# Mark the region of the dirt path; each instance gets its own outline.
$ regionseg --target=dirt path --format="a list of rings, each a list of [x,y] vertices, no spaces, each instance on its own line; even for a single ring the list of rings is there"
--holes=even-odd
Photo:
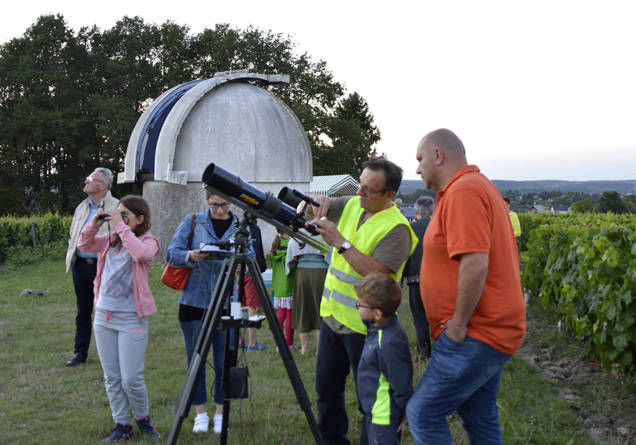
[[[552,346],[545,347],[545,342],[537,341],[531,334],[520,350],[518,356],[528,363],[540,370],[544,378],[553,382],[570,409],[578,414],[589,436],[600,444],[636,444],[636,394],[629,394],[627,388],[623,388],[620,378],[602,370],[598,363],[586,359],[582,353],[572,357],[563,357],[564,348],[562,341],[554,342]],[[555,331],[553,335],[565,336],[556,327],[548,326],[528,317],[528,332],[550,329]],[[609,385],[619,391],[608,391]]]

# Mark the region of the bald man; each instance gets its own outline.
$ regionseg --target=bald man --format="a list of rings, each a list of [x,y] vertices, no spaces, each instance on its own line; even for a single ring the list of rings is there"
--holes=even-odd
[[[446,417],[455,411],[460,415],[471,443],[502,444],[496,401],[503,366],[521,345],[525,331],[525,308],[520,282],[516,242],[505,205],[496,187],[473,165],[468,165],[462,141],[451,130],[439,129],[424,136],[417,147],[418,172],[428,189],[437,193],[436,205],[423,240],[423,256],[420,274],[420,289],[432,336],[436,340],[431,359],[407,407],[408,422],[415,444],[452,444]]]

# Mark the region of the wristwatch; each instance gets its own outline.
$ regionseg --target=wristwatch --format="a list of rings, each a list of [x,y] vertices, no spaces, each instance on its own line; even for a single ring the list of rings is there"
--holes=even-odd
[[[340,248],[338,249],[338,253],[341,254],[345,252],[347,250],[352,247],[351,243],[349,241],[345,240],[342,244]]]

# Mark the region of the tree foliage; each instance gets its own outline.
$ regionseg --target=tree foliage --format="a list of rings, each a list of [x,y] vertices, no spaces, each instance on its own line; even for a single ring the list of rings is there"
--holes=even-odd
[[[359,174],[361,165],[374,151],[380,135],[366,101],[356,92],[344,97],[344,86],[335,80],[324,61],[314,61],[307,53],[297,54],[294,43],[287,36],[250,27],[242,30],[223,23],[194,35],[190,35],[189,28],[169,21],[160,25],[146,23],[139,17],[124,17],[108,30],[85,27],[76,32],[68,28],[62,15],[41,16],[23,35],[0,46],[0,214],[40,213],[49,210],[70,212],[80,198],[83,179],[96,166],[110,167],[114,172],[122,171],[129,136],[138,118],[150,101],[171,87],[194,79],[211,77],[217,72],[247,68],[255,72],[290,74],[291,84],[267,87],[293,110],[306,130],[312,149],[315,174]]]
[[[380,139],[379,129],[374,125],[373,118],[366,102],[359,94],[353,93],[340,101],[336,106],[333,114],[326,118],[325,135],[329,141],[319,140],[317,148],[314,153],[314,175],[326,175],[339,171],[357,177],[361,172],[363,163],[371,156],[378,156],[377,151],[374,146]]]
[[[594,211],[594,205],[591,199],[581,199],[581,200],[574,202],[571,207],[571,211],[574,213],[593,213]]]
[[[619,214],[628,213],[627,207],[621,198],[617,191],[607,191],[602,193],[599,201],[599,205],[598,209],[600,213],[605,213],[610,212],[615,214]]]

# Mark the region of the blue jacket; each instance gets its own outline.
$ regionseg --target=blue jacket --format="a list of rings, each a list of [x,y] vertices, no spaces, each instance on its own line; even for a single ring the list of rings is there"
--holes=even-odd
[[[364,415],[370,417],[372,424],[383,425],[395,424],[402,418],[408,401],[412,393],[413,368],[407,335],[395,315],[391,319],[376,327],[371,324],[367,324],[368,330],[358,368],[357,377],[357,387],[358,395]]]
[[[167,250],[167,262],[174,267],[190,267],[191,271],[186,285],[179,298],[178,303],[201,308],[207,308],[210,303],[212,293],[220,276],[223,261],[227,255],[222,253],[210,255],[206,260],[199,262],[187,262],[188,253],[186,249],[191,226],[191,215],[187,215],[178,226]],[[215,232],[210,217],[209,210],[207,209],[195,215],[195,224],[190,251],[198,249],[201,243],[208,243],[227,240],[231,238],[236,229],[235,224],[238,218],[230,212],[232,223],[220,239]],[[251,241],[247,252],[250,257],[255,256]]]

